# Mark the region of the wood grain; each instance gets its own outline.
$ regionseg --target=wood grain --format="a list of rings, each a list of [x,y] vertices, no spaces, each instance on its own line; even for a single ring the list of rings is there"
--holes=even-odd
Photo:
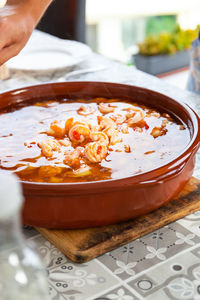
[[[76,230],[53,230],[42,228],[36,228],[39,232],[53,244],[63,253],[75,263],[83,263],[125,244],[154,231],[164,226],[196,211],[200,209],[200,181],[195,178],[191,178],[182,191],[176,198],[172,200],[166,205],[148,214],[123,223],[101,227]]]

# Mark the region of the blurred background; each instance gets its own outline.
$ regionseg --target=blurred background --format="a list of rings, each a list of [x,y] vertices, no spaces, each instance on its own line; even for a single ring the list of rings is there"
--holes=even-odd
[[[92,50],[107,57],[120,61],[125,64],[161,78],[181,88],[185,88],[187,83],[190,58],[190,50],[192,41],[196,39],[199,33],[200,13],[200,0],[170,0],[166,1],[154,0],[141,0],[137,1],[133,0],[55,0],[51,5],[39,24],[38,29],[65,39],[70,39],[79,41],[88,44]]]
[[[170,0],[166,1],[154,0],[150,1],[144,0],[137,1],[131,0],[86,0],[86,43],[95,51],[101,54],[129,65],[134,66],[141,70],[159,77],[180,88],[186,88],[188,77],[190,57],[189,51],[192,42],[198,35],[198,26],[200,23],[200,0]],[[161,60],[161,55],[164,55]]]
[[[138,49],[137,44],[142,42],[148,36],[153,34],[154,35],[164,32],[173,32],[178,23],[182,29],[195,29],[200,22],[200,0],[170,0],[166,1],[154,0],[150,1],[146,0],[135,1],[131,0],[86,0],[86,42],[94,50],[106,56],[117,59],[121,61],[128,62],[131,55],[137,53]]]

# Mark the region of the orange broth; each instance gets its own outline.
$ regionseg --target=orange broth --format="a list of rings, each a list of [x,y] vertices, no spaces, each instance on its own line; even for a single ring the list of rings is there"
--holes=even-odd
[[[182,124],[167,114],[145,106],[134,103],[130,103],[117,99],[111,99],[98,98],[89,100],[71,100],[67,99],[36,102],[25,106],[15,107],[9,110],[0,112],[0,169],[15,173],[23,181],[35,182],[66,183],[86,182],[120,178],[127,177],[149,171],[162,166],[178,156],[184,149],[190,141],[190,133],[185,124]],[[91,141],[89,137],[81,143],[71,142],[70,146],[60,145],[59,151],[54,150],[52,157],[46,157],[39,144],[49,138],[61,141],[62,139],[66,138],[70,140],[67,131],[64,137],[58,139],[57,137],[51,136],[47,133],[53,121],[56,120],[65,122],[70,118],[77,122],[87,121],[89,130],[92,131],[93,126],[99,125],[99,119],[106,118],[114,119],[119,115],[125,118],[124,122],[116,125],[116,131],[119,138],[117,142],[112,145],[108,136],[109,144],[106,146],[107,152],[104,158],[98,162],[91,162],[84,154],[84,150],[87,144],[96,141]],[[128,113],[132,108],[144,112],[144,119],[140,122],[128,125]],[[77,147],[82,147],[83,150],[77,166],[66,162],[66,152],[69,156]],[[114,108],[114,111],[107,113],[102,113],[99,109],[99,103],[105,103]],[[86,116],[78,114],[82,105],[86,109],[92,109],[93,113]],[[153,135],[155,128],[163,130],[161,135]],[[82,173],[76,170],[87,167],[87,171]],[[98,142],[97,152],[102,150],[102,145]],[[103,132],[106,128],[98,130]]]

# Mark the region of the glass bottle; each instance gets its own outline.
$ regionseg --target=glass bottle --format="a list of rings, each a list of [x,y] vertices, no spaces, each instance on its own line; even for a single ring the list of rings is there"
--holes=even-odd
[[[23,199],[21,187],[15,176],[10,174],[0,173],[0,300],[45,300],[49,299],[48,294],[48,287],[46,274],[39,257],[34,250],[27,245],[22,233],[21,227],[20,214],[21,206],[22,208]]]

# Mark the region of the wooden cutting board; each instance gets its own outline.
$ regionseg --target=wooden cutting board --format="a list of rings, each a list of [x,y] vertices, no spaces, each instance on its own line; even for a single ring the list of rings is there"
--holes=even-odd
[[[36,228],[39,232],[60,250],[64,254],[75,263],[81,263],[86,262],[96,257],[134,240],[154,231],[170,223],[175,221],[200,209],[200,180],[193,177],[186,185],[180,194],[166,205],[148,214],[123,223],[112,225],[102,227],[76,230],[53,230],[42,228]]]

